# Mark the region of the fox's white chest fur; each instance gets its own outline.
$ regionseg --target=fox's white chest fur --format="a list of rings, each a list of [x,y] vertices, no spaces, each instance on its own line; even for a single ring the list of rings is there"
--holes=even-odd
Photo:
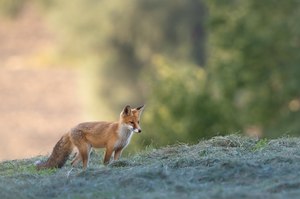
[[[115,149],[120,148],[125,148],[129,143],[131,139],[133,133],[133,129],[130,125],[122,124],[119,130],[119,139],[116,143],[115,145]]]

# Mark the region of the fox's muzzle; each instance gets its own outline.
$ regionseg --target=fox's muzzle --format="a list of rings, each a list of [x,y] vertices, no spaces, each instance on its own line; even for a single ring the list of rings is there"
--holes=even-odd
[[[141,133],[143,131],[140,129],[134,129],[134,132],[137,133]]]

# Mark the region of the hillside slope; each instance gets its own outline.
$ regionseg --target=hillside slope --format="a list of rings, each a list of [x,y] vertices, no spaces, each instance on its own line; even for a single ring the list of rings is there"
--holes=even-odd
[[[69,161],[64,168],[56,170],[46,170],[37,172],[32,165],[34,161],[46,157],[41,157],[25,160],[6,161],[0,164],[0,198],[7,198],[220,198],[270,198],[274,199],[285,198],[299,198],[300,192],[300,138],[282,138],[271,140],[259,140],[232,135],[224,137],[215,137],[192,146],[184,145],[172,146],[159,149],[149,149],[137,155],[122,159],[106,167],[102,166],[102,152],[93,152],[89,168],[85,172],[78,168],[71,169]]]

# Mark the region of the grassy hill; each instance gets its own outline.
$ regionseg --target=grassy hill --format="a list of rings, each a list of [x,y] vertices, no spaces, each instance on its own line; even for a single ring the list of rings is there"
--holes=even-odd
[[[125,158],[115,162],[106,167],[102,165],[102,152],[93,152],[89,167],[85,172],[80,168],[71,169],[70,162],[63,169],[36,171],[32,163],[39,159],[45,159],[45,157],[38,157],[30,159],[7,161],[0,163],[0,199],[15,198],[21,199],[26,198],[216,198],[220,199],[225,198],[262,198],[266,199],[289,198],[299,198],[300,194],[300,139],[286,137],[272,140],[247,138],[234,135],[223,137],[215,137],[209,140],[202,141],[195,145],[190,146],[184,144],[157,149],[148,149],[136,155]]]

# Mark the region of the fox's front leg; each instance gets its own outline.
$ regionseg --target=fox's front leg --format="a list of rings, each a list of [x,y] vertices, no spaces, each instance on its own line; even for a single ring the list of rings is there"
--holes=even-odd
[[[120,149],[115,150],[114,159],[114,160],[118,160],[122,153],[122,148]]]
[[[106,150],[104,160],[104,165],[105,165],[109,164],[111,156],[113,152],[113,149],[111,148],[106,148]]]

